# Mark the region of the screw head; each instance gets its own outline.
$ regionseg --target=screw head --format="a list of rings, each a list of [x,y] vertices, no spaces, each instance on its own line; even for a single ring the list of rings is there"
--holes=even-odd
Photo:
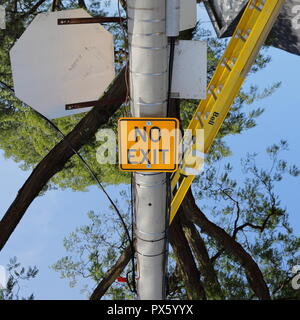
[[[151,124],[151,121],[147,121],[146,124],[147,126],[151,126],[152,122]]]
[[[147,164],[146,166],[147,168],[151,168],[151,164]]]

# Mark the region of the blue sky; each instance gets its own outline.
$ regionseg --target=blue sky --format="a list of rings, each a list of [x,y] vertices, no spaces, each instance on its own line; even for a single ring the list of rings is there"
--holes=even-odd
[[[241,135],[228,137],[227,140],[233,150],[232,163],[238,165],[240,157],[245,157],[246,153],[260,153],[258,165],[265,166],[269,163],[263,154],[266,148],[274,143],[278,143],[282,139],[287,140],[289,144],[289,151],[282,153],[281,156],[292,164],[300,165],[300,138],[299,125],[300,107],[299,84],[298,74],[296,70],[299,70],[300,58],[299,56],[292,55],[278,49],[270,48],[267,52],[272,58],[272,62],[262,71],[249,77],[244,85],[256,84],[262,87],[271,85],[273,82],[282,81],[281,87],[271,96],[252,105],[265,108],[265,113],[257,119],[257,127],[246,132]],[[290,215],[290,220],[296,234],[300,237],[300,224],[299,205],[298,201],[300,184],[299,178],[287,177],[276,188],[280,196],[283,205],[287,207]]]
[[[65,254],[62,243],[63,237],[67,235],[77,227],[88,222],[86,213],[92,209],[97,213],[106,211],[108,204],[107,200],[97,187],[91,187],[88,192],[56,191],[47,192],[44,196],[38,198],[33,202],[5,247],[0,253],[0,265],[6,265],[10,257],[17,256],[19,260],[24,266],[37,265],[40,270],[38,277],[27,283],[22,290],[24,294],[34,292],[37,299],[84,299],[77,288],[69,288],[66,280],[61,280],[58,274],[48,267]],[[272,56],[272,61],[266,69],[250,77],[244,85],[256,84],[262,87],[268,86],[277,81],[282,81],[282,85],[274,95],[255,104],[266,109],[265,113],[259,118],[257,127],[241,135],[226,138],[232,149],[233,153],[229,160],[235,165],[235,174],[239,177],[243,177],[239,167],[239,159],[245,156],[247,152],[256,152],[262,154],[266,147],[282,139],[288,140],[290,149],[284,156],[287,160],[300,166],[299,133],[300,106],[299,73],[300,57],[292,55],[271,47],[267,53]],[[0,219],[15,197],[18,191],[30,173],[20,170],[14,162],[3,158],[3,153],[0,152]],[[300,237],[300,221],[298,200],[300,187],[299,178],[288,178],[278,185],[277,190],[282,200],[283,205],[287,207],[290,215],[290,222],[296,233]],[[118,187],[108,187],[108,192],[114,196],[125,186]],[[209,21],[207,16],[201,8],[198,12],[202,21]],[[259,162],[262,166],[267,164],[265,157],[261,155]],[[209,24],[205,22],[205,26],[209,27]]]

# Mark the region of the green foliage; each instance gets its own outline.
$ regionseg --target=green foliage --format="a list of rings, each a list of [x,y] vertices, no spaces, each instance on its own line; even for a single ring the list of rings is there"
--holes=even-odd
[[[300,238],[293,236],[293,230],[288,222],[288,212],[281,204],[279,197],[276,193],[276,184],[283,181],[289,176],[298,177],[300,173],[299,169],[294,165],[290,165],[281,158],[281,153],[287,150],[288,146],[286,140],[267,148],[266,153],[269,157],[269,168],[259,168],[256,163],[258,155],[249,155],[241,161],[241,168],[244,173],[244,181],[238,180],[233,177],[236,169],[230,164],[225,164],[221,172],[216,162],[212,163],[200,177],[198,183],[194,185],[194,191],[197,196],[199,204],[204,212],[208,212],[208,217],[224,229],[241,244],[258,264],[269,288],[273,299],[300,299],[300,292],[293,289],[291,285],[292,267],[300,263]],[[54,265],[54,269],[59,272],[63,278],[69,279],[71,285],[75,285],[78,279],[89,278],[94,281],[95,285],[101,281],[109,267],[113,265],[124,245],[126,238],[119,224],[115,219],[114,213],[97,215],[89,212],[90,224],[79,228],[64,240],[64,246],[69,255],[61,259]],[[215,241],[201,233],[204,239],[222,289],[225,299],[251,299],[255,298],[250,288],[241,265],[232,256],[225,254]],[[182,278],[178,272],[172,251],[169,255],[169,299],[187,299]],[[105,297],[109,299],[124,299],[124,293],[129,300],[133,297],[127,287],[114,284]],[[131,269],[130,263],[123,275]],[[122,198],[127,194],[123,193]]]
[[[63,240],[64,246],[68,255],[62,258],[51,267],[60,274],[61,278],[68,279],[70,287],[77,285],[78,280],[85,279],[90,279],[97,285],[105,276],[107,271],[113,266],[118,258],[119,254],[126,246],[126,237],[121,224],[115,216],[113,212],[104,213],[97,215],[91,211],[88,215],[90,223],[78,228]],[[107,292],[106,297],[109,299],[123,299],[125,294],[126,299],[134,298],[129,290],[125,290],[124,284],[114,283]],[[85,286],[81,291],[88,297],[91,293],[91,290]],[[124,211],[123,217],[129,225],[128,216]],[[127,269],[124,272],[124,277],[126,277]],[[130,271],[130,264],[128,269]]]
[[[22,293],[22,289],[24,281],[27,281],[33,279],[37,276],[38,272],[37,267],[30,267],[26,268],[21,266],[16,257],[11,258],[6,268],[8,273],[7,285],[7,289],[0,289],[0,300],[33,300],[35,295],[31,294],[27,297],[19,297]]]
[[[288,164],[286,160],[281,158],[281,154],[288,149],[287,141],[282,141],[267,148],[266,153],[269,158],[269,167],[265,168],[257,167],[258,154],[249,154],[241,162],[244,177],[243,181],[234,178],[234,169],[230,163],[224,165],[222,172],[216,163],[206,168],[206,172],[199,179],[195,189],[202,211],[210,213],[216,223],[223,228],[244,247],[260,267],[272,295],[272,299],[300,299],[300,292],[292,289],[290,281],[292,274],[292,267],[300,263],[300,239],[293,234],[293,230],[289,224],[287,209],[283,207],[276,191],[276,186],[289,176],[298,177],[300,172],[297,166]],[[218,273],[221,284],[227,294],[227,299],[253,299],[253,293],[248,287],[246,279],[240,265],[231,256],[221,255],[215,262],[215,268]],[[212,239],[207,238],[209,251],[212,257],[221,250]]]

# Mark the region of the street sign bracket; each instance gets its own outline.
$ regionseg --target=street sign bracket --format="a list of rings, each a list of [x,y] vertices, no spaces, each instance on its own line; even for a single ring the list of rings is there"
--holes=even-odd
[[[65,110],[73,110],[82,108],[93,107],[97,104],[98,100],[94,100],[94,101],[81,102],[77,103],[67,104],[65,106]]]
[[[120,17],[85,17],[83,18],[63,18],[57,19],[57,24],[59,25],[63,25],[82,24],[101,23],[122,23],[127,19]]]

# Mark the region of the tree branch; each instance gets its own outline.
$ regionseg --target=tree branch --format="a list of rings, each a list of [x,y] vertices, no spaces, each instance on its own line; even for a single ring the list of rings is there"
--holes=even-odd
[[[7,90],[11,93],[14,93],[14,89],[4,82],[0,80],[0,85],[3,89]]]
[[[237,233],[242,230],[246,227],[250,227],[253,229],[261,230],[259,231],[262,233],[264,231],[267,226],[268,221],[269,221],[272,216],[280,215],[284,215],[283,214],[282,212],[277,212],[275,208],[273,206],[271,213],[267,215],[266,219],[263,221],[261,225],[255,225],[251,223],[247,222],[237,227],[235,227],[233,235],[233,238],[235,238]]]
[[[53,12],[60,9],[61,0],[53,0],[52,4],[51,11],[53,11]]]
[[[34,13],[35,13],[38,8],[45,2],[47,1],[45,0],[39,0],[30,10],[20,16],[21,19],[25,18]]]
[[[224,249],[220,249],[214,256],[212,256],[210,260],[212,264],[215,264],[216,260],[224,253]]]
[[[1,250],[20,221],[29,206],[32,202],[40,193],[51,178],[58,172],[62,170],[67,162],[74,154],[73,150],[69,146],[70,143],[74,149],[78,150],[94,136],[99,128],[106,123],[110,118],[119,108],[125,100],[126,96],[125,75],[125,67],[119,74],[105,95],[99,100],[97,104],[76,126],[66,137],[67,143],[63,140],[55,146],[37,166],[33,171],[22,187],[19,191],[15,199],[0,222],[0,250]]]
[[[127,1],[125,0],[120,0],[120,3],[122,7],[126,12],[127,9]]]
[[[78,3],[79,7],[84,9],[87,10],[87,8],[86,4],[84,0],[78,0]]]
[[[130,261],[132,252],[131,251],[131,247],[129,244],[128,247],[124,250],[119,258],[113,267],[106,273],[106,277],[100,282],[90,297],[90,300],[98,300],[102,298],[102,297],[113,283],[116,279],[121,273]]]
[[[184,213],[187,217],[189,219],[200,227],[202,231],[217,241],[217,242],[226,252],[226,253],[235,257],[244,269],[250,286],[253,291],[260,299],[270,300],[270,294],[267,286],[265,282],[261,271],[256,263],[248,252],[224,230],[209,220],[207,218],[203,212],[199,209],[195,202],[195,200],[190,190],[189,190],[185,198],[183,203]]]
[[[224,194],[233,202],[234,202],[235,205],[237,209],[236,220],[235,218],[234,227],[233,237],[235,240],[236,235],[235,230],[237,229],[237,225],[239,220],[241,211],[240,208],[239,202],[236,200],[228,193],[224,190],[220,189],[220,191]]]

